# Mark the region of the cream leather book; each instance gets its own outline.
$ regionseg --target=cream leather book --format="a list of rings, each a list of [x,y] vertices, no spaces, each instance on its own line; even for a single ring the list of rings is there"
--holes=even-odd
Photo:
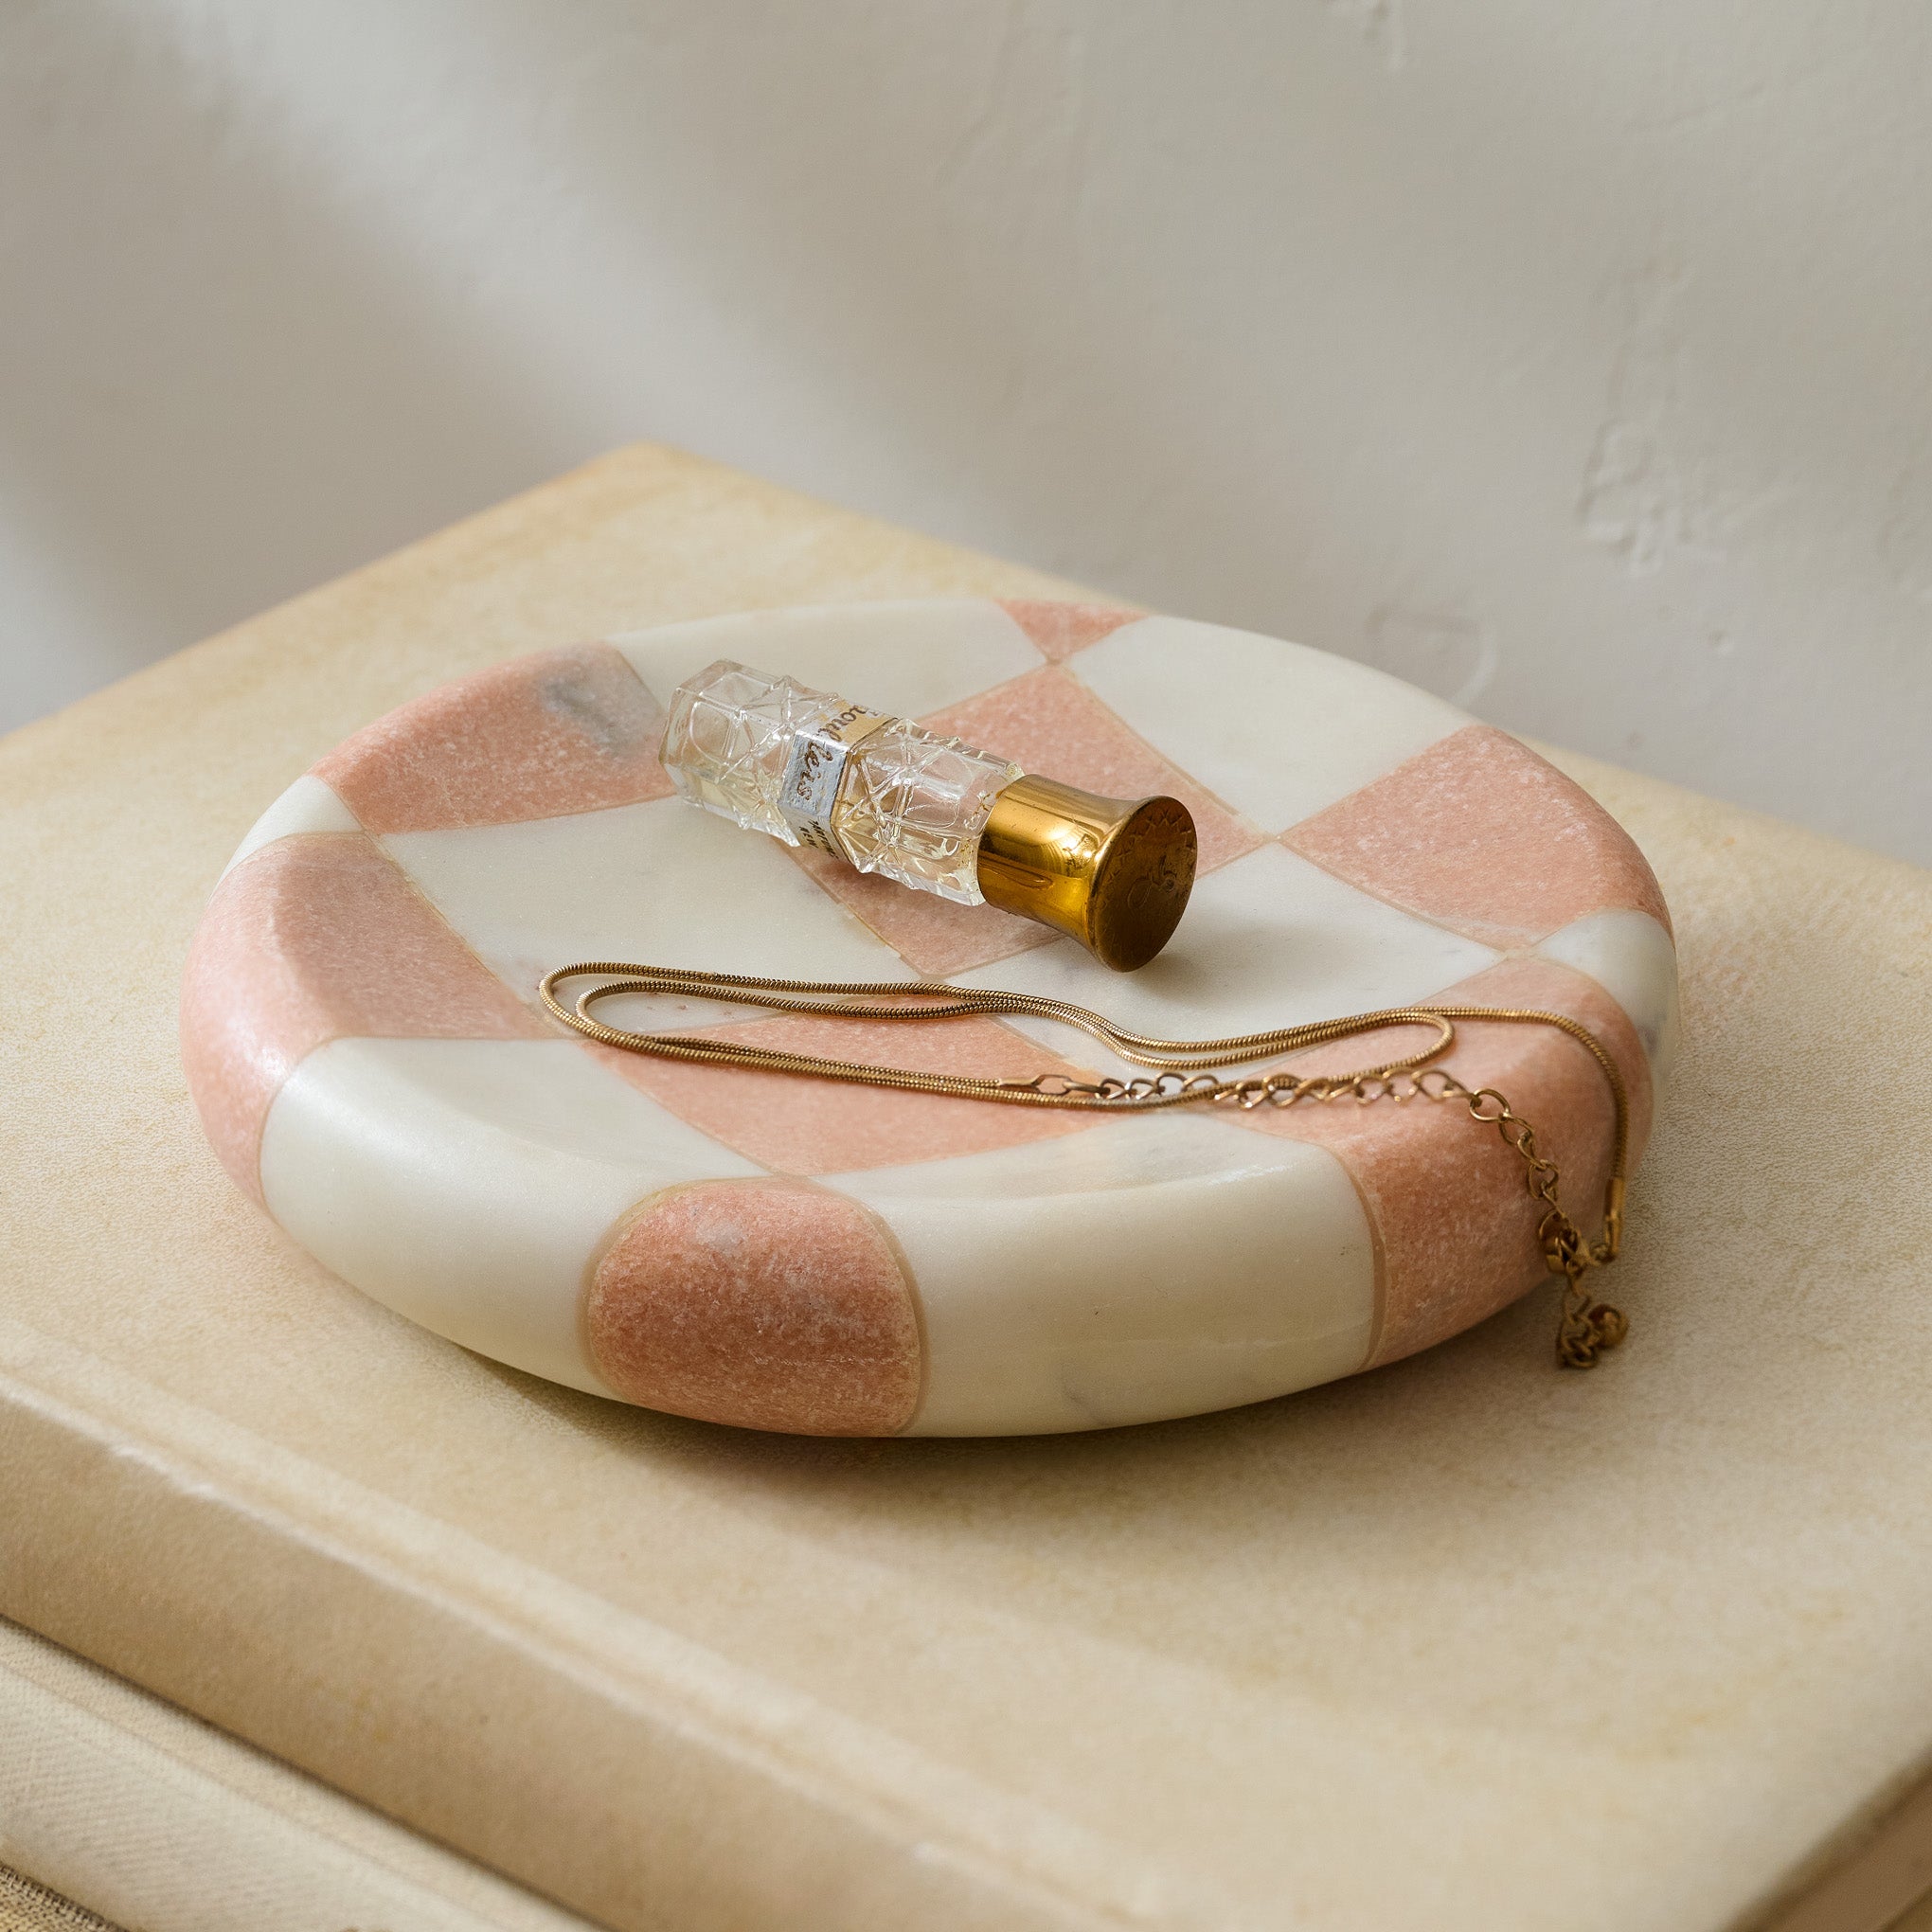
[[[1186,1422],[1066,1438],[872,1443],[758,1437],[628,1409],[489,1365],[368,1302],[307,1261],[227,1181],[202,1138],[177,1062],[174,1011],[186,942],[215,877],[259,810],[333,742],[429,686],[514,653],[734,608],[909,594],[1056,595],[1064,588],[660,450],[627,451],[186,653],[0,744],[0,1613],[584,1917],[613,1927],[956,1932],[1107,1926],[1467,1932],[1879,1932],[1932,1878],[1932,1808],[1917,1782],[1932,1740],[1932,877],[1587,760],[1563,761],[1630,827],[1662,881],[1683,948],[1687,1052],[1633,1195],[1617,1292],[1633,1337],[1598,1373],[1558,1375],[1542,1296],[1428,1354],[1306,1395]]]

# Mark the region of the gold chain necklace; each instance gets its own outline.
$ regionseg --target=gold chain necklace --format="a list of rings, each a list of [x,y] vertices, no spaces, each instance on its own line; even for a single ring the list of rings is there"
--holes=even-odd
[[[1628,1102],[1620,1072],[1602,1043],[1579,1022],[1562,1013],[1526,1009],[1447,1006],[1399,1008],[1210,1040],[1171,1040],[1135,1033],[1082,1007],[1050,997],[924,982],[818,982],[596,960],[560,968],[545,975],[538,991],[547,1011],[563,1024],[601,1044],[646,1055],[939,1094],[999,1103],[1119,1114],[1200,1102],[1252,1110],[1309,1102],[1459,1101],[1476,1122],[1492,1125],[1524,1161],[1530,1193],[1542,1208],[1536,1238],[1550,1272],[1565,1281],[1556,1344],[1557,1361],[1566,1368],[1588,1368],[1628,1333],[1624,1315],[1591,1297],[1584,1280],[1589,1271],[1617,1260],[1620,1245],[1628,1133]],[[1030,1014],[1084,1031],[1123,1059],[1154,1069],[1151,1076],[1078,1081],[1056,1073],[1000,1079],[905,1069],[684,1034],[633,1031],[605,1025],[590,1012],[599,1000],[638,993],[720,999],[781,1011],[859,1020],[939,1020],[983,1014]],[[1543,1025],[1563,1030],[1591,1052],[1605,1076],[1615,1102],[1614,1150],[1601,1239],[1589,1240],[1560,1204],[1560,1170],[1537,1151],[1534,1131],[1494,1087],[1471,1088],[1436,1062],[1453,1046],[1457,1020]],[[1388,1027],[1428,1027],[1437,1036],[1418,1051],[1347,1074],[1305,1076],[1284,1071],[1233,1081],[1208,1070],[1279,1056]],[[556,994],[559,983],[584,975],[603,979],[566,1007]]]

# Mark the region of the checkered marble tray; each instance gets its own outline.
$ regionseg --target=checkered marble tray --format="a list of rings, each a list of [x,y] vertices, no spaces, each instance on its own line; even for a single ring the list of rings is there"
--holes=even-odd
[[[598,957],[829,980],[936,975],[1067,997],[1151,1033],[1210,1036],[1440,997],[1566,1011],[1607,1042],[1629,1082],[1638,1153],[1675,1035],[1676,971],[1666,906],[1635,845],[1578,787],[1515,741],[1378,671],[1293,644],[1204,624],[1083,605],[945,600],[764,612],[671,627],[517,659],[427,694],[350,737],[269,808],[226,869],[195,938],[183,1003],[185,1065],[212,1145],[234,1177],[311,1255],[368,1294],[470,1349],[566,1385],[712,1421],[806,1433],[970,1435],[1083,1429],[1190,1414],[1272,1397],[1407,1355],[1484,1318],[1544,1278],[1520,1161],[1458,1109],[1387,1104],[1100,1118],[639,1058],[560,1033],[534,1001],[546,969]],[[666,699],[685,675],[726,655],[929,724],[1053,778],[1118,797],[1171,792],[1196,816],[1202,874],[1175,940],[1139,974],[1118,976],[1037,925],[923,896],[740,830],[677,800],[656,757]],[[686,1026],[800,1050],[988,1075],[1068,1065],[1128,1072],[1085,1040],[1024,1020],[861,1025],[641,997],[604,1010],[619,1025]],[[1448,1064],[1506,1093],[1563,1168],[1566,1199],[1589,1218],[1606,1175],[1613,1116],[1601,1072],[1554,1029],[1465,1024]]]

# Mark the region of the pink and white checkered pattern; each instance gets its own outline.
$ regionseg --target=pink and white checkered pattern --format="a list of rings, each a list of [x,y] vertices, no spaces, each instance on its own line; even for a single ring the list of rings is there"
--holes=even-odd
[[[1265,1398],[1407,1354],[1484,1317],[1542,1277],[1516,1157],[1451,1109],[1394,1106],[1101,1119],[643,1059],[562,1036],[535,1006],[536,980],[556,964],[600,956],[841,980],[937,975],[1068,996],[1155,1032],[1208,1035],[1443,996],[1568,1011],[1610,1044],[1630,1086],[1639,1150],[1675,1032],[1675,958],[1656,882],[1626,835],[1571,782],[1513,740],[1368,668],[1243,632],[1092,606],[953,599],[760,613],[668,628],[509,662],[404,706],[332,751],[265,814],[224,875],[197,936],[184,997],[184,1057],[210,1139],[236,1180],[324,1264],[415,1319],[480,1351],[570,1385],[709,1420],[813,1433],[1007,1433],[1134,1422]],[[676,800],[656,757],[666,698],[686,674],[726,654],[957,734],[1029,769],[1109,795],[1175,794],[1200,826],[1203,873],[1177,938],[1150,968],[1118,977],[1038,926],[918,894],[734,829]],[[866,1027],[683,1002],[635,1000],[630,1023],[710,1028],[730,1038],[983,1074],[1113,1064],[1083,1041],[996,1021]],[[1588,1055],[1553,1030],[1469,1025],[1450,1064],[1506,1091],[1561,1165],[1570,1201],[1598,1199],[1609,1156],[1610,1100]]]

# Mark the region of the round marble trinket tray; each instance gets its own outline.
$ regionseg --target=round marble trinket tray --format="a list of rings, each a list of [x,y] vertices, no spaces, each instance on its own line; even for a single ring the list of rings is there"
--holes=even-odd
[[[427,694],[348,739],[270,807],[228,866],[195,938],[183,1001],[185,1065],[211,1142],[233,1176],[317,1261],[409,1318],[484,1354],[569,1386],[719,1422],[807,1433],[967,1435],[1073,1430],[1175,1417],[1272,1397],[1408,1355],[1483,1318],[1544,1279],[1520,1160],[1458,1109],[1425,1104],[1174,1111],[1114,1119],[643,1058],[562,1033],[536,1004],[537,980],[564,962],[607,957],[825,980],[942,977],[1063,996],[1156,1035],[1219,1035],[1434,999],[1567,1012],[1612,1049],[1630,1090],[1634,1159],[1673,1047],[1677,976],[1666,906],[1630,838],[1574,784],[1514,740],[1383,673],[1307,648],[1213,626],[1083,605],[947,600],[766,612],[671,627],[514,660]],[[733,827],[677,799],[656,758],[667,698],[680,680],[720,655],[790,673],[1108,796],[1178,796],[1197,820],[1202,873],[1176,938],[1148,968],[1118,976],[1036,924],[915,893]],[[640,997],[602,1011],[619,1026],[705,1029],[790,1049],[976,1074],[1124,1069],[1086,1040],[1026,1020],[860,1024]],[[1612,1102],[1596,1063],[1556,1029],[1465,1023],[1448,1064],[1506,1093],[1563,1170],[1565,1199],[1592,1223],[1610,1158]]]

